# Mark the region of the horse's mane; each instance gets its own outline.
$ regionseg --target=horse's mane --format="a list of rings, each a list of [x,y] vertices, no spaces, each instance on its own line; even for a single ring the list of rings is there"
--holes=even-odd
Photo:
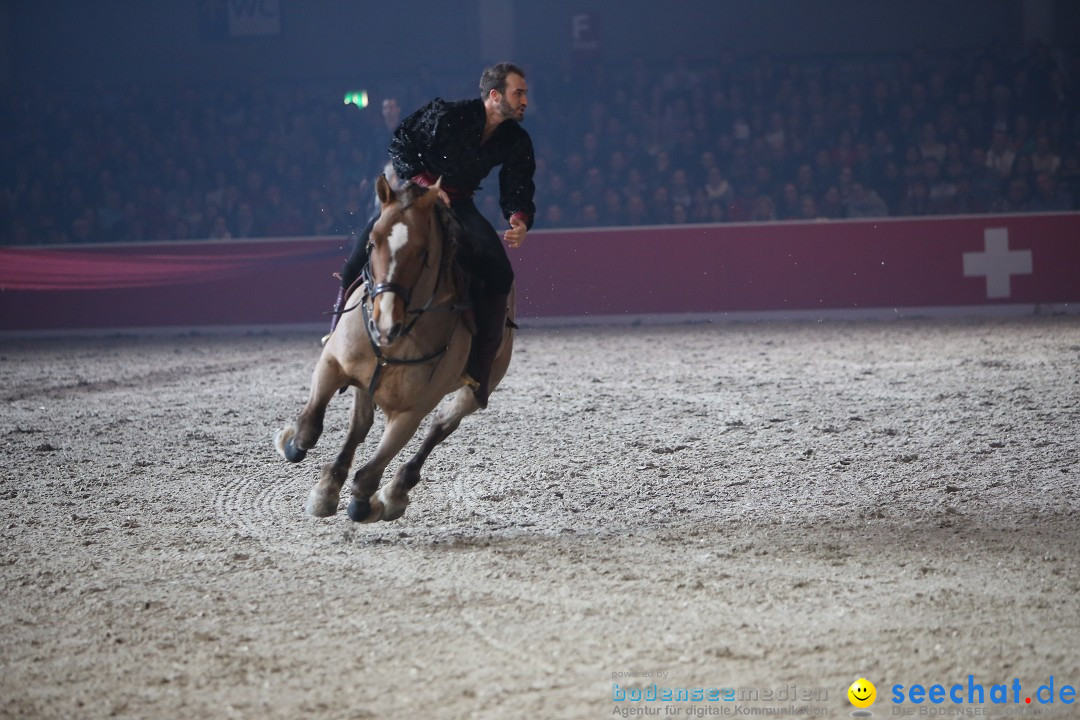
[[[454,252],[467,238],[466,230],[455,213],[439,201],[433,204],[440,228],[443,232],[444,240],[447,244],[450,251]],[[405,183],[397,193],[403,211],[428,192],[429,188],[410,182]]]
[[[428,188],[421,186],[408,180],[396,193],[399,200],[404,207],[408,207],[416,200],[423,196],[427,192]]]
[[[453,267],[459,248],[468,243],[468,236],[464,226],[454,211],[439,201],[432,204],[438,225],[442,233],[443,239],[443,259],[444,267],[449,268]],[[401,204],[402,211],[406,209],[428,192],[429,188],[410,182],[405,183],[396,193],[398,199]]]

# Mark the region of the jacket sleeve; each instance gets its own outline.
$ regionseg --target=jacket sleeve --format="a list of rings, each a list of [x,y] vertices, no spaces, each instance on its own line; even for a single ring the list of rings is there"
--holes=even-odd
[[[513,214],[520,214],[524,216],[527,228],[532,229],[535,213],[534,197],[535,189],[533,178],[535,170],[535,161],[532,143],[527,133],[522,130],[520,136],[515,143],[511,154],[501,167],[499,175],[500,187],[500,206],[507,221]]]
[[[388,148],[395,172],[403,180],[411,179],[425,170],[424,153],[433,145],[435,133],[443,108],[444,101],[437,98],[404,119],[394,132]]]

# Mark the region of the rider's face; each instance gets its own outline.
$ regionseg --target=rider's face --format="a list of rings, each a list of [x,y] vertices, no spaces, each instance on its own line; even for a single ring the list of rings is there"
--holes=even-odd
[[[528,91],[525,79],[516,73],[507,74],[505,93],[499,94],[497,108],[504,118],[522,122],[528,101],[527,95]]]

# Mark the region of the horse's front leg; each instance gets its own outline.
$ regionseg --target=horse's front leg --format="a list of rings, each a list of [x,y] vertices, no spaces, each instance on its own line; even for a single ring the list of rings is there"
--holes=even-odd
[[[354,477],[352,487],[352,499],[348,507],[349,518],[357,522],[375,522],[383,518],[384,508],[381,500],[377,497],[373,497],[387,465],[400,451],[415,433],[426,412],[411,411],[388,414],[386,427],[375,452],[371,459],[358,470]]]
[[[345,442],[334,461],[325,464],[322,468],[319,482],[311,489],[305,508],[306,512],[317,517],[327,517],[336,514],[340,496],[340,492],[354,459],[357,446],[364,440],[373,423],[374,415],[374,406],[368,393],[362,389],[356,389],[354,393],[352,414]]]
[[[280,429],[275,435],[274,444],[280,455],[290,462],[299,462],[305,458],[307,451],[313,448],[321,435],[327,406],[338,389],[348,382],[341,365],[324,352],[313,373],[309,398],[304,408],[294,422]]]
[[[420,482],[422,466],[434,448],[445,440],[450,434],[456,430],[463,418],[479,409],[473,390],[466,387],[458,390],[448,404],[441,408],[419,449],[396,473],[392,481],[379,490],[378,497],[384,507],[382,520],[394,520],[402,516],[409,503],[408,492]]]

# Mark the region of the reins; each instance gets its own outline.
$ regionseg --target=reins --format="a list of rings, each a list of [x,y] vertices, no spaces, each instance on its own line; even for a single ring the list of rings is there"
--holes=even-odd
[[[360,282],[365,284],[365,291],[359,302],[338,312],[340,316],[359,307],[362,311],[364,328],[376,361],[372,376],[366,389],[372,400],[383,371],[387,366],[401,366],[420,365],[438,359],[446,353],[450,346],[449,340],[441,347],[431,352],[415,358],[398,358],[385,355],[376,339],[372,313],[375,298],[386,292],[393,292],[401,297],[406,307],[406,315],[412,317],[398,335],[397,339],[408,336],[424,314],[437,311],[461,312],[469,307],[469,303],[456,301],[456,293],[450,293],[445,300],[436,302],[446,273],[450,272],[453,254],[450,240],[444,227],[439,227],[442,234],[442,256],[432,291],[426,302],[419,308],[408,308],[412,298],[412,291],[397,283],[385,283],[375,284],[372,277],[370,260],[364,267],[359,277],[348,289],[346,296],[354,290]],[[430,267],[425,256],[425,267]]]

